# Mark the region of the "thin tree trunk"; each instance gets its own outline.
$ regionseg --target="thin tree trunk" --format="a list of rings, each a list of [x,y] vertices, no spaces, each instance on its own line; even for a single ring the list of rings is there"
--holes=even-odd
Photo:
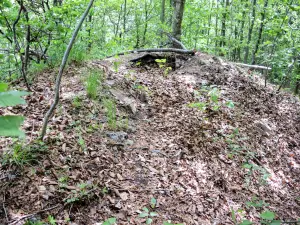
[[[221,48],[225,46],[226,32],[226,24],[227,12],[229,4],[229,0],[223,0],[223,5],[224,11],[222,15],[222,21],[221,36],[220,46]]]
[[[61,80],[65,66],[66,66],[69,55],[77,36],[80,29],[92,6],[94,2],[94,0],[90,0],[90,1],[86,9],[78,23],[75,29],[71,39],[65,52],[62,61],[59,72],[56,79],[55,90],[55,97],[54,101],[45,116],[41,133],[40,139],[43,140],[45,136],[49,120],[53,113],[59,101]]]
[[[252,63],[250,64],[254,65],[255,64],[255,60],[257,52],[259,48],[259,46],[261,42],[263,30],[264,24],[265,22],[266,10],[268,6],[268,0],[265,0],[264,4],[264,8],[262,13],[261,14],[261,19],[260,26],[258,34],[258,38],[252,55]]]
[[[173,16],[172,31],[173,37],[174,37],[179,41],[181,41],[182,25],[183,14],[184,10],[185,0],[174,0],[174,9]],[[176,48],[180,48],[180,46],[175,43],[174,42],[172,47]]]
[[[239,33],[240,38],[239,39],[239,43],[237,51],[237,57],[238,61],[241,61],[241,46],[244,40],[244,28],[246,17],[245,19],[246,15],[246,10],[248,7],[248,0],[246,0],[246,3],[243,9],[242,18],[243,18],[241,23],[241,27]],[[242,6],[243,8],[243,5]]]
[[[248,37],[247,44],[245,48],[244,64],[248,62],[249,52],[250,45],[252,37],[252,33],[255,21],[256,13],[256,6],[257,0],[253,0],[251,22],[248,33]]]

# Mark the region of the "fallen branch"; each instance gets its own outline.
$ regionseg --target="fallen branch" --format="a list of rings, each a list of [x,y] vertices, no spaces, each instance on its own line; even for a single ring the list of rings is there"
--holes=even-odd
[[[267,67],[258,65],[252,65],[240,63],[234,63],[235,65],[245,67],[252,69],[263,70],[272,70],[272,69],[271,67]]]
[[[48,211],[52,210],[59,207],[59,205],[58,205],[45,209],[41,210],[31,214],[27,215],[21,217],[16,220],[12,221],[9,222],[9,225],[13,225],[16,224],[21,221],[32,217],[38,214]]]
[[[171,41],[174,43],[175,43],[180,46],[183,50],[187,50],[187,49],[182,42],[181,42],[175,38],[170,34],[166,32],[163,31],[162,33],[164,33],[170,40]]]
[[[115,56],[118,55],[124,55],[132,53],[150,52],[171,52],[181,54],[185,54],[194,55],[195,53],[194,51],[181,49],[171,48],[153,48],[151,49],[142,49],[132,50],[124,52],[123,52],[106,57],[106,58],[110,58]]]

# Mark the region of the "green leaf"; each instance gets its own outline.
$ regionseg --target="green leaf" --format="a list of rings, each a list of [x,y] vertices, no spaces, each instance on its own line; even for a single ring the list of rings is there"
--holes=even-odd
[[[0,136],[6,136],[14,137],[18,136],[20,137],[24,137],[24,132],[20,131],[19,128],[22,123],[23,123],[24,119],[24,117],[20,116],[11,116],[7,115],[9,116],[1,116],[0,119]]]
[[[143,210],[148,213],[149,211],[150,210],[146,207],[143,207]]]
[[[263,219],[272,221],[270,220],[273,220],[275,217],[275,213],[271,211],[266,211],[262,213],[261,212],[260,217]]]
[[[226,104],[227,107],[230,108],[234,108],[235,105],[234,104],[232,101],[228,101]]]
[[[0,83],[0,92],[4,92],[8,90],[8,84],[6,83]]]
[[[146,224],[151,224],[153,220],[152,218],[148,218],[146,221]]]
[[[250,169],[254,166],[251,164],[245,163],[244,165],[243,163],[243,168],[248,169]]]
[[[242,223],[238,224],[241,225],[252,225],[253,223],[251,221],[247,220],[243,220]]]
[[[103,222],[102,225],[112,225],[116,223],[116,218],[112,217],[113,218],[110,218]]]
[[[48,222],[52,225],[56,225],[56,221],[54,217],[50,215],[48,217]]]
[[[155,198],[151,198],[151,199],[150,203],[152,208],[155,208],[157,201]]]
[[[24,104],[26,103],[25,100],[20,97],[30,94],[29,92],[21,91],[9,91],[7,92],[0,92],[0,107],[14,106],[20,104]]]
[[[140,218],[144,218],[148,216],[149,214],[145,212],[141,213],[139,215]]]
[[[154,212],[150,212],[150,216],[153,217],[159,216],[158,215],[158,213]]]

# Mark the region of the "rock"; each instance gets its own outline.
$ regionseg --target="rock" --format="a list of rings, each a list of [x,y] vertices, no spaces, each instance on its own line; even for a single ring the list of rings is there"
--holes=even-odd
[[[111,89],[113,90],[110,90],[111,94],[115,96],[115,97],[119,102],[125,106],[129,107],[129,108],[133,114],[136,114],[137,110],[137,104],[135,100],[135,99],[130,98],[127,96],[126,95],[123,91],[115,89]]]
[[[124,142],[127,138],[128,140],[128,134],[126,132],[120,131],[122,132],[108,132],[106,133],[107,137],[108,137],[114,141],[118,143]]]
[[[134,144],[134,142],[133,141],[128,139],[129,140],[126,140],[124,144],[128,146],[130,146]]]

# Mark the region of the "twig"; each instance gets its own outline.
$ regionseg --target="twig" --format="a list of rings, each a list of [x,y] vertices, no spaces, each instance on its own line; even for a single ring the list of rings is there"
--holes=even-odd
[[[163,34],[167,35],[170,40],[171,41],[175,43],[180,46],[183,50],[187,50],[187,49],[182,42],[181,42],[175,38],[170,34],[166,32],[162,31]]]
[[[3,204],[3,208],[5,215],[7,223],[8,222],[9,222],[6,210],[4,201]]]
[[[13,225],[16,224],[21,221],[34,216],[41,213],[52,210],[59,207],[61,205],[57,205],[46,209],[41,210],[31,214],[23,216],[16,220],[12,222],[11,220],[9,223],[9,225]]]
[[[240,63],[233,63],[238,66],[247,67],[251,69],[255,69],[266,70],[272,70],[272,69],[271,67],[267,67],[258,65],[252,65]]]

